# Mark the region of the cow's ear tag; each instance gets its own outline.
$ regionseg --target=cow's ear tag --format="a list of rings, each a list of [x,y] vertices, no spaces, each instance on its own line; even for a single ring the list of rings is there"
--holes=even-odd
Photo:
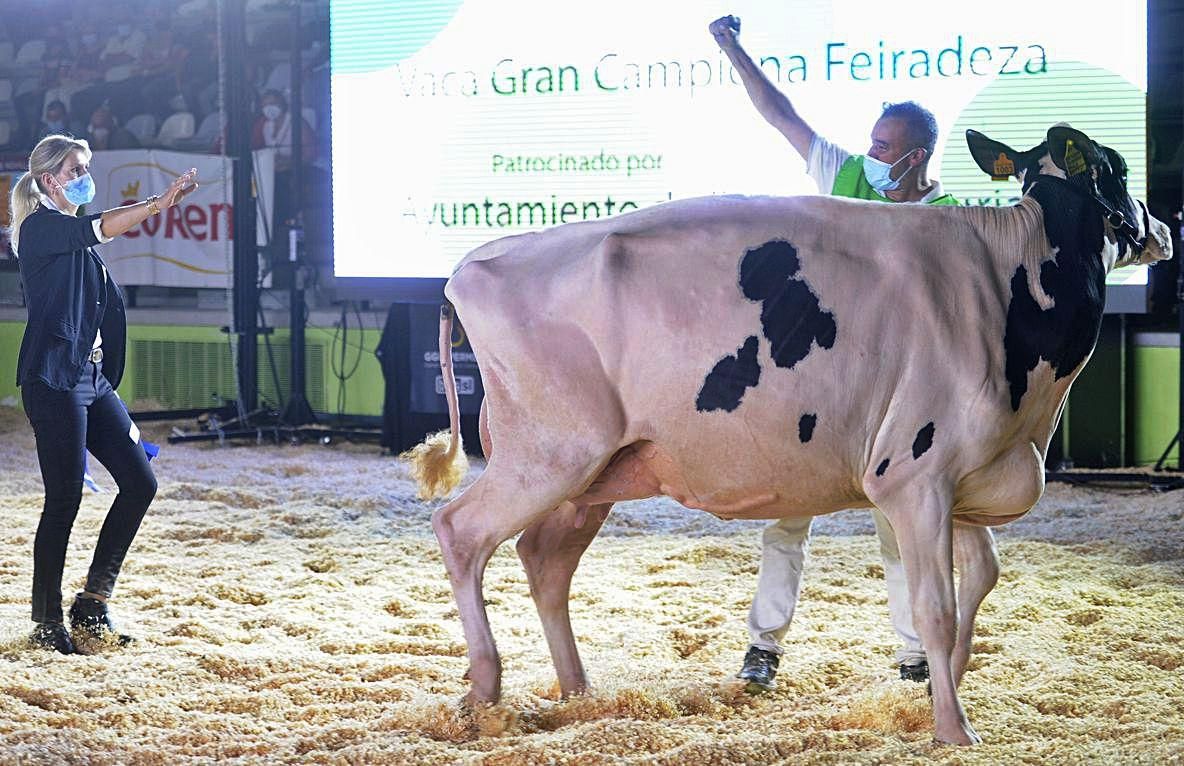
[[[1084,156],[1074,143],[1073,139],[1067,139],[1065,146],[1065,167],[1066,173],[1070,176],[1075,176],[1084,173],[1088,171],[1088,166]]]
[[[1015,165],[1011,158],[1004,152],[1000,152],[994,161],[992,167],[991,179],[997,182],[1006,181],[1011,175],[1015,174]]]

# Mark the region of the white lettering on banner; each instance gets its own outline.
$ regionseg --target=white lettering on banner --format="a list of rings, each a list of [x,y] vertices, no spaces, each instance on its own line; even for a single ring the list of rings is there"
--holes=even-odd
[[[476,390],[475,378],[473,376],[461,375],[456,375],[456,385],[458,395],[471,395],[475,394]],[[438,374],[435,378],[435,388],[437,395],[444,395],[445,391],[443,377]]]
[[[471,352],[459,351],[454,350],[452,354],[452,359],[454,363],[476,363],[475,355]],[[425,363],[435,366],[439,363],[439,351],[428,351],[423,354]]]
[[[198,188],[180,203],[145,221],[99,249],[116,280],[123,285],[226,288],[232,278],[227,256],[233,240],[232,166],[230,157],[155,150],[96,151],[90,164],[99,192],[88,213],[141,202],[149,195],[162,194],[173,180],[191,167],[197,169]],[[271,226],[274,179],[274,148],[254,152],[256,194],[258,199],[257,244],[266,245]]]

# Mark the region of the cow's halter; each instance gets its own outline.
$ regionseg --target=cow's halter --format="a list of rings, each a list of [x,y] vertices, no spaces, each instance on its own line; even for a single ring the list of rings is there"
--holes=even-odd
[[[1128,244],[1136,256],[1143,253],[1150,235],[1150,224],[1148,211],[1146,205],[1140,201],[1132,199],[1142,210],[1144,229],[1144,236],[1140,239],[1138,235],[1138,229],[1130,222],[1126,220],[1125,215],[1097,192],[1096,185],[1091,182],[1088,188],[1083,188],[1064,179],[1056,176],[1041,174],[1033,183],[1055,182],[1094,202],[1103,212],[1107,221],[1118,237]]]
[[[1131,248],[1135,255],[1141,255],[1145,249],[1150,235],[1150,225],[1149,216],[1146,205],[1138,200],[1133,200],[1142,210],[1144,236],[1139,240],[1138,231],[1131,223],[1127,221],[1123,213],[1110,205],[1108,201],[1092,190],[1087,193],[1106,213],[1106,218],[1118,236],[1124,240]]]

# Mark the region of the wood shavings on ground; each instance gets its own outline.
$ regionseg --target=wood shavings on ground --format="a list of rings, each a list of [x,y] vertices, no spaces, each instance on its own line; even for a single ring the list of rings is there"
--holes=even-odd
[[[20,411],[0,409],[0,747],[0,762],[60,764],[295,763],[505,764],[1034,763],[1180,763],[1184,757],[1184,494],[1053,485],[1030,516],[999,530],[1003,577],[983,606],[962,698],[985,744],[966,749],[935,745],[925,688],[897,679],[878,548],[867,512],[847,512],[816,520],[802,597],[774,692],[753,698],[733,678],[746,648],[745,618],[759,562],[760,522],[724,522],[661,499],[616,507],[575,575],[571,618],[594,689],[585,697],[562,702],[523,572],[509,543],[495,553],[485,577],[487,606],[505,667],[501,705],[465,712],[456,705],[467,689],[464,639],[429,519],[434,505],[418,502],[404,466],[370,446],[260,446],[166,445],[155,464],[161,488],[127,560],[111,609],[123,628],[140,638],[132,647],[98,646],[91,655],[64,657],[27,647],[31,549],[43,497],[32,436]],[[63,592],[78,590],[115,485],[92,461],[103,494],[87,493],[70,541]],[[146,437],[161,442],[168,427],[147,423]]]

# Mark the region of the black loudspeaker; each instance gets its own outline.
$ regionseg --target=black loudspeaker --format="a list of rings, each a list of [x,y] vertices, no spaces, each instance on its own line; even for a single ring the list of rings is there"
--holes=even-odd
[[[398,454],[422,441],[426,435],[450,428],[438,361],[439,303],[394,303],[389,308],[382,336],[375,352],[381,367],[385,385],[381,445]],[[459,323],[454,323],[453,357],[461,411],[461,432],[467,454],[482,456],[478,427],[478,415],[483,392],[473,356]]]

